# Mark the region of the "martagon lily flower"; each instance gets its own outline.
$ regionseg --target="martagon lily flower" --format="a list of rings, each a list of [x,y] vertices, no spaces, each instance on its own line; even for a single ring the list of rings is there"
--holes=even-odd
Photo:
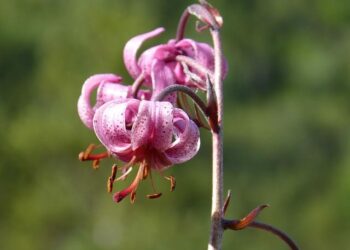
[[[158,29],[136,36],[128,41],[124,49],[124,62],[129,73],[134,79],[138,78],[142,73],[144,77],[144,84],[147,86],[151,86],[154,91],[154,95],[157,95],[161,90],[170,85],[175,84],[185,85],[189,87],[195,87],[206,91],[206,75],[194,68],[186,66],[177,59],[179,55],[188,57],[194,60],[198,64],[210,71],[213,72],[214,68],[214,52],[212,47],[205,43],[197,42],[191,39],[171,40],[166,44],[157,45],[143,52],[137,60],[137,52],[141,45],[147,40],[157,36],[163,32],[164,32],[164,28],[157,28]],[[227,72],[227,64],[225,60],[222,69],[224,77]]]
[[[137,188],[140,181],[148,176],[152,170],[161,171],[175,164],[183,163],[195,156],[199,149],[200,144],[199,131],[197,126],[188,116],[183,110],[176,108],[169,102],[161,102],[131,99],[109,101],[96,110],[93,121],[93,128],[98,138],[107,149],[109,153],[127,163],[122,169],[126,176],[130,171],[132,165],[139,163],[139,168],[135,178],[131,185],[123,190],[114,194],[114,200],[119,203],[122,199],[131,194],[131,200],[134,200]],[[161,194],[155,194],[149,198],[159,197]]]

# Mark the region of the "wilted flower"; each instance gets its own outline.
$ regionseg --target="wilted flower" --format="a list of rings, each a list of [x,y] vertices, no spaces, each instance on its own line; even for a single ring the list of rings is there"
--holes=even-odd
[[[124,62],[128,71],[132,77],[136,79],[142,73],[144,74],[145,82],[144,84],[153,88],[155,94],[159,93],[164,88],[172,84],[179,84],[186,85],[190,87],[197,87],[203,90],[206,90],[206,75],[196,69],[189,66],[186,69],[183,64],[176,59],[177,56],[181,55],[189,57],[205,68],[210,71],[214,71],[214,52],[212,47],[205,43],[201,43],[190,39],[182,39],[178,41],[174,40],[170,40],[167,44],[158,45],[147,50],[142,53],[139,59],[136,58],[137,52],[143,42],[158,35],[164,31],[164,28],[158,28],[150,32],[139,35],[129,40],[124,49]],[[226,75],[227,69],[226,60],[223,65],[223,75]],[[199,80],[195,80],[190,75],[195,75]]]
[[[78,101],[78,112],[80,117],[82,121],[88,128],[93,129],[92,120],[96,110],[98,108],[105,103],[112,100],[123,100],[132,96],[131,87],[129,86],[122,85],[122,77],[112,74],[97,74],[88,78],[84,83],[82,89],[81,94]],[[142,90],[138,91],[138,98],[143,99],[150,99],[150,92]],[[90,99],[92,93],[97,87],[96,104],[91,108]]]
[[[98,138],[111,154],[125,162],[129,162],[124,167],[123,171],[127,173],[129,168],[136,163],[141,163],[135,179],[129,187],[115,194],[114,199],[117,203],[125,197],[130,194],[134,196],[139,182],[150,174],[151,169],[160,171],[174,164],[182,163],[189,160],[198,152],[200,144],[199,131],[197,126],[188,116],[183,110],[176,108],[169,102],[160,102],[132,99],[109,101],[96,110],[93,122],[94,130]]]

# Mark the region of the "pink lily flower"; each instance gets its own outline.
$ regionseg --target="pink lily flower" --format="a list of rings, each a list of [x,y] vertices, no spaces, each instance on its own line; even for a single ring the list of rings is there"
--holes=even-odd
[[[99,140],[107,149],[109,153],[128,163],[123,169],[124,173],[128,173],[128,171],[134,163],[141,163],[135,179],[130,186],[114,195],[114,199],[117,203],[130,194],[133,201],[137,188],[140,181],[148,176],[152,169],[161,171],[175,164],[186,162],[196,155],[200,145],[199,130],[197,126],[188,116],[183,110],[176,108],[169,102],[160,102],[132,99],[109,101],[97,109],[93,121],[94,130]]]
[[[93,127],[92,123],[93,117],[97,109],[105,103],[112,100],[123,100],[127,98],[131,97],[131,87],[129,86],[122,85],[122,77],[112,74],[97,74],[88,78],[84,83],[82,89],[81,94],[78,100],[78,112],[81,120],[88,128],[92,129]],[[138,98],[143,99],[150,99],[150,92],[142,90],[138,92]],[[96,104],[92,107],[90,103],[90,99],[92,92],[97,88]]]
[[[158,28],[153,31],[136,36],[128,41],[124,49],[124,62],[130,75],[135,79],[142,73],[144,74],[146,86],[151,86],[154,91],[158,93],[159,92],[166,87],[172,84],[179,84],[186,85],[190,87],[196,87],[206,91],[206,75],[189,66],[186,70],[180,61],[176,60],[176,56],[181,55],[187,56],[212,72],[214,71],[214,52],[212,47],[206,43],[202,43],[189,39],[183,39],[179,41],[171,40],[166,44],[156,46],[144,51],[138,59],[136,57],[139,47],[147,40],[157,36],[163,32],[165,28]],[[225,60],[223,67],[223,75],[225,76],[227,72],[227,64]],[[201,80],[195,80],[191,77],[190,77],[191,73]]]

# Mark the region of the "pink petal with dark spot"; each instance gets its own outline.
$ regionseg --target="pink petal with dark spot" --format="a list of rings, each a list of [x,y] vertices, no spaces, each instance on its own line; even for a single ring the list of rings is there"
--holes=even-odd
[[[126,128],[127,122],[126,118],[130,119],[130,122],[134,117],[126,112],[131,109],[133,114],[136,114],[140,101],[133,99],[129,99],[125,100],[117,100],[108,102],[101,106],[96,112],[93,121],[93,125],[96,135],[101,142],[111,153],[123,155],[131,153],[131,131]]]
[[[161,152],[169,148],[172,142],[173,124],[173,111],[174,109],[171,103],[167,102],[155,102],[155,110],[151,113],[154,113],[152,119],[154,123],[153,135],[152,140],[152,144],[154,148]]]
[[[175,129],[174,129],[176,140],[172,144],[169,149],[165,150],[165,154],[170,161],[174,164],[182,163],[189,160],[196,155],[200,147],[200,143],[199,130],[197,126],[193,121],[189,119],[188,115],[182,110],[175,108],[174,111],[174,117],[173,121]]]
[[[150,101],[141,101],[139,107],[138,112],[136,118],[132,127],[131,136],[131,140],[132,150],[135,150],[145,145],[148,145],[151,137],[153,128],[152,113],[155,109],[155,103]]]

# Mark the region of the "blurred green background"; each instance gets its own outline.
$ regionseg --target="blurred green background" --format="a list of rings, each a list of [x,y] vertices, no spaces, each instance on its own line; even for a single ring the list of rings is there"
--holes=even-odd
[[[136,203],[132,206],[127,200],[116,205],[105,191],[105,183],[112,161],[103,162],[99,171],[92,170],[89,163],[82,163],[77,160],[77,154],[96,138],[79,120],[75,106],[83,81],[89,76],[96,73],[112,72],[125,76],[125,81],[130,82],[122,62],[122,50],[125,43],[133,36],[163,25],[168,30],[162,36],[147,43],[145,47],[173,38],[181,11],[192,1],[81,0],[69,1],[35,0],[0,1],[0,199],[0,245],[3,250],[29,250],[52,249],[62,250],[163,249],[206,249],[209,231],[211,189],[210,134],[202,130],[202,145],[199,155],[189,162],[171,169],[165,173],[175,175],[178,183],[176,192],[170,194],[168,183],[155,174],[158,190],[163,191],[163,196],[157,200],[148,200],[143,196],[151,190],[148,181],[142,183]],[[232,202],[227,216],[237,219],[259,204],[268,203],[272,206],[263,212],[259,220],[272,224],[288,232],[300,245],[302,249],[346,249],[350,243],[350,2],[346,0],[296,0],[292,1],[212,0],[213,4],[220,9],[225,21],[222,31],[224,51],[231,67],[225,84],[225,189],[232,189]],[[252,229],[237,232],[225,232],[223,249],[288,249],[272,235]],[[188,28],[187,35],[203,41],[210,41],[208,34],[195,34],[194,28]]]

